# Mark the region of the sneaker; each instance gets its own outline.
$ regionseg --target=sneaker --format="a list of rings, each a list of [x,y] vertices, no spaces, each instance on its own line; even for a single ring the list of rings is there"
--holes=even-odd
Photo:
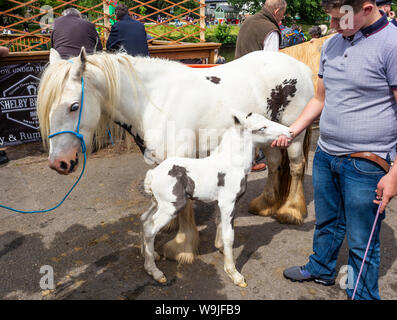
[[[8,162],[9,160],[7,156],[5,151],[0,151],[0,164],[4,164]]]
[[[331,279],[325,279],[317,278],[313,276],[306,270],[305,266],[293,266],[295,267],[291,267],[284,270],[283,274],[285,278],[290,280],[294,282],[299,281],[297,282],[313,281],[316,283],[321,284],[325,286],[330,286],[335,284],[335,280]]]
[[[258,172],[262,171],[266,169],[266,164],[262,163],[254,163],[251,169],[252,172]]]

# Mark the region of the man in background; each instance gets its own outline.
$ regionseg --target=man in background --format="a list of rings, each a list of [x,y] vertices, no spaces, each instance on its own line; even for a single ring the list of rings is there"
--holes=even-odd
[[[144,25],[138,21],[134,20],[129,16],[128,7],[124,4],[118,4],[115,9],[116,17],[118,21],[112,26],[109,37],[107,41],[106,47],[108,51],[117,51],[122,48],[127,51],[127,53],[133,56],[149,56],[149,52],[147,40],[147,36]]]
[[[286,0],[266,0],[265,4],[259,12],[247,18],[241,26],[237,39],[235,54],[235,60],[253,51],[261,50],[272,51],[278,51],[281,43],[281,34],[280,25],[285,13],[287,5]],[[251,171],[256,172],[262,171],[266,169],[266,164],[257,162],[261,161],[264,157],[263,153],[260,149],[256,152],[257,156],[253,165]]]
[[[247,18],[241,26],[237,39],[235,55],[236,60],[250,52],[259,50],[278,51],[281,43],[281,33],[279,25],[280,25],[285,13],[287,4],[285,0],[266,0],[266,1],[262,9],[257,13]]]
[[[78,56],[83,46],[88,54],[94,53],[97,51],[102,51],[102,45],[98,34],[95,28],[95,25],[88,21],[83,19],[79,11],[74,8],[68,8],[61,14],[64,16],[55,19],[52,33],[51,34],[51,44],[52,48],[56,49],[63,59],[68,59],[69,57]]]
[[[387,16],[390,23],[397,27],[397,22],[395,16],[395,12],[391,10],[392,1],[388,0],[380,0],[376,1],[376,4],[379,9],[385,12]]]

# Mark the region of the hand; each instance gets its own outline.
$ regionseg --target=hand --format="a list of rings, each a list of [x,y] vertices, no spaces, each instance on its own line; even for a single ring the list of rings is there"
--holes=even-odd
[[[380,209],[380,213],[384,213],[383,212],[390,201],[396,194],[397,196],[397,181],[396,177],[394,177],[389,173],[388,173],[380,180],[377,186],[376,193],[376,200],[373,200],[374,203],[378,205],[382,202],[381,208]]]
[[[272,142],[271,147],[287,148],[290,144],[295,136],[293,132],[294,131],[290,131],[291,136],[290,138],[284,135],[279,136],[279,137]]]
[[[389,17],[391,18],[395,18],[395,12],[394,11],[390,11],[389,13]]]

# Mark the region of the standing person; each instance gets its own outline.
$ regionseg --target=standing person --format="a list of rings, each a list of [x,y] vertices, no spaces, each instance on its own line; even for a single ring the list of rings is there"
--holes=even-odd
[[[64,16],[55,19],[51,36],[51,44],[52,48],[56,49],[63,59],[67,59],[70,57],[79,55],[82,47],[84,46],[87,53],[92,53],[102,50],[102,45],[98,34],[95,28],[95,25],[90,22],[83,19],[79,11],[74,8],[65,9],[62,14]]]
[[[335,283],[337,261],[339,250],[346,235],[349,248],[349,267],[353,272],[353,281],[346,290],[347,295],[351,298],[379,204],[382,200],[381,213],[373,237],[370,250],[361,276],[355,298],[360,299],[379,299],[378,279],[380,259],[380,241],[379,236],[381,223],[385,216],[383,212],[390,199],[397,194],[397,165],[388,170],[390,159],[394,158],[397,139],[397,33],[394,27],[389,25],[386,14],[378,10],[374,0],[322,0],[322,6],[331,18],[331,25],[339,34],[332,37],[324,43],[321,54],[316,93],[306,106],[301,115],[290,127],[294,137],[307,127],[321,114],[320,123],[320,135],[313,163],[313,175],[314,199],[316,220],[313,243],[313,253],[304,267],[295,266],[284,270],[284,277],[294,281],[313,281],[325,285],[331,285]],[[353,8],[352,23],[344,24],[342,18],[345,13],[339,9],[346,4]],[[287,147],[290,142],[282,136],[273,142],[272,146]]]
[[[4,150],[0,150],[0,164],[4,164],[8,162],[9,160],[5,151]],[[7,47],[0,46],[0,58],[2,58],[8,56],[9,50]],[[1,117],[0,120],[1,122]],[[1,111],[0,113],[1,115]]]
[[[253,51],[261,50],[272,51],[278,51],[281,43],[281,33],[280,26],[286,10],[287,4],[285,0],[266,0],[265,4],[259,12],[249,17],[242,23],[237,39],[235,54],[235,59],[239,58]],[[263,152],[258,148],[256,158],[253,164],[251,171],[256,172],[262,171],[266,169],[266,165],[263,163],[257,163],[264,158]]]
[[[250,16],[245,20],[241,26],[237,39],[235,54],[236,59],[241,57],[250,52],[260,50],[278,51],[281,43],[281,33],[279,25],[280,25],[285,13],[287,4],[285,0],[267,0],[260,11],[252,16]]]
[[[118,4],[115,9],[116,17],[118,21],[112,26],[109,37],[107,41],[106,47],[108,51],[115,51],[119,50],[123,47],[127,52],[127,53],[133,56],[149,56],[149,52],[147,40],[147,36],[144,25],[140,22],[132,19],[129,15],[128,8],[125,4]]]
[[[395,16],[395,12],[391,10],[391,5],[393,4],[391,0],[377,0],[375,4],[379,7],[378,8],[385,12],[387,16],[390,23],[397,27],[397,21]]]

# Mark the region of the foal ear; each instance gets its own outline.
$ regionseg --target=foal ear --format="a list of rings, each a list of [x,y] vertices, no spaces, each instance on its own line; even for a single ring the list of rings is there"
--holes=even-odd
[[[241,123],[239,119],[238,120],[237,116],[233,115],[234,123],[236,125],[241,125]]]
[[[55,63],[63,59],[61,57],[60,55],[56,49],[52,48],[51,47],[50,52],[49,60],[50,64],[51,64]]]

